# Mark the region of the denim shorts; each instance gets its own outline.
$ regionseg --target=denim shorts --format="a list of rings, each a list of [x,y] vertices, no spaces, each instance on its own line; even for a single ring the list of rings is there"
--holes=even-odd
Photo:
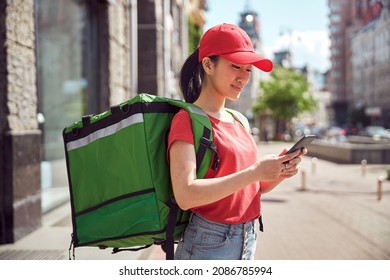
[[[254,259],[254,255],[256,248],[256,236],[255,221],[251,221],[246,223],[233,225],[214,222],[208,220],[197,214],[192,214],[190,221],[181,239],[178,244],[175,254],[175,260],[250,260]]]

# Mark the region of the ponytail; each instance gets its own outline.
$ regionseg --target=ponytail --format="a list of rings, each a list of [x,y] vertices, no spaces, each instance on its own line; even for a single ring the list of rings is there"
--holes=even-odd
[[[184,97],[185,101],[191,103],[195,102],[198,98],[201,90],[201,86],[204,75],[204,71],[202,65],[198,60],[199,47],[186,59],[183,65],[180,74],[180,81],[179,85]]]
[[[185,100],[186,102],[193,103],[197,100],[199,96],[201,91],[202,83],[204,79],[205,72],[203,68],[202,63],[198,61],[199,48],[197,48],[186,60],[183,65],[180,74],[180,82],[179,84]],[[209,56],[210,60],[215,64],[218,60],[219,56]]]

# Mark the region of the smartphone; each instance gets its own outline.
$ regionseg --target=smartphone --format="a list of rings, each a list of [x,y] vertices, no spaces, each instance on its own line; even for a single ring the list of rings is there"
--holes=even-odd
[[[306,147],[313,141],[318,137],[315,135],[305,135],[299,139],[287,153],[288,154],[293,152],[297,150],[300,150]]]

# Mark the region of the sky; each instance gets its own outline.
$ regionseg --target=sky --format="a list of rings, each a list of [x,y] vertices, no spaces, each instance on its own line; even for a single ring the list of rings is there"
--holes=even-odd
[[[204,31],[213,26],[222,23],[232,23],[239,25],[240,15],[248,5],[253,10],[257,12],[260,20],[260,34],[264,55],[268,58],[273,59],[273,53],[276,51],[286,50],[289,46],[292,54],[292,62],[293,66],[300,67],[306,65],[312,70],[317,70],[324,73],[330,67],[329,56],[329,46],[328,9],[327,0],[207,0],[208,6]]]

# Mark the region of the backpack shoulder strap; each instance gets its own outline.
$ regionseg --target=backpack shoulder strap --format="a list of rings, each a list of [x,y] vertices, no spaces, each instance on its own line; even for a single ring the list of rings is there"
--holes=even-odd
[[[185,110],[189,113],[192,123],[192,128],[194,136],[194,143],[196,155],[197,167],[197,178],[203,178],[207,172],[212,162],[212,168],[216,170],[218,168],[219,160],[217,146],[213,143],[212,126],[210,120],[206,113],[199,107],[193,104],[178,100],[170,100],[169,102]]]
[[[240,112],[229,108],[225,108],[225,110],[231,114],[236,120],[240,122],[243,127],[249,132],[251,131],[251,130],[248,119],[241,113]]]
[[[208,170],[214,153],[214,165],[219,162],[218,154],[216,145],[213,143],[212,128],[210,120],[206,113],[202,109],[195,105],[178,100],[171,99],[167,99],[167,102],[185,110],[189,113],[192,123],[192,128],[194,136],[194,143],[196,155],[197,173],[197,178],[203,178]],[[162,249],[166,252],[166,259],[174,259],[174,244],[173,235],[176,224],[177,215],[179,208],[173,196],[166,205],[170,208],[168,221],[166,235],[166,241]]]

